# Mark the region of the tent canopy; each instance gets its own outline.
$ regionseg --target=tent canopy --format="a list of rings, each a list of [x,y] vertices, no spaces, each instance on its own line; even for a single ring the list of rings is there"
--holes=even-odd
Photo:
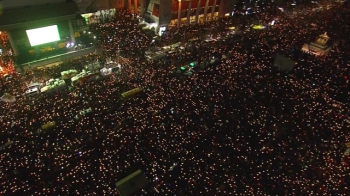
[[[274,66],[278,68],[280,71],[287,72],[291,72],[289,71],[293,70],[295,63],[296,62],[288,58],[281,55],[277,54],[277,56],[274,62]]]
[[[141,170],[138,170],[126,177],[116,183],[117,190],[120,196],[126,196],[130,195],[135,192],[141,188],[146,186],[148,183],[149,182],[147,178],[142,172]]]

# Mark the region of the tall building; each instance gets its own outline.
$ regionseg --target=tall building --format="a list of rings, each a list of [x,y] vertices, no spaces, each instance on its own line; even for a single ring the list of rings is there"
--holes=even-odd
[[[158,30],[166,28],[170,28],[175,26],[179,27],[183,25],[187,25],[206,22],[216,20],[219,18],[223,17],[228,13],[232,13],[236,0],[128,0],[128,9],[133,12],[137,13],[144,17],[147,22],[156,24]]]
[[[118,9],[125,9],[126,3],[127,3],[126,0],[75,0],[76,3],[81,9],[82,7],[81,12],[84,13],[89,13],[103,10]]]

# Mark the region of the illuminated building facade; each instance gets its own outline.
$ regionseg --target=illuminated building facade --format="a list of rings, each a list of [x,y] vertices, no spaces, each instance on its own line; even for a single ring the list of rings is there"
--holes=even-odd
[[[179,27],[183,25],[187,25],[206,22],[216,20],[219,18],[224,17],[227,13],[231,13],[233,11],[236,0],[128,0],[128,9],[133,12],[137,13],[151,23],[157,23],[158,29],[164,27],[168,28],[174,26]]]

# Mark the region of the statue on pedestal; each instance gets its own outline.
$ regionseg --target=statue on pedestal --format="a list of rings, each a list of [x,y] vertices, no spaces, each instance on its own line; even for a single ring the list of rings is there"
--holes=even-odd
[[[328,37],[327,32],[325,32],[325,33],[320,35],[316,41],[317,44],[322,45],[326,45],[329,39],[329,35]]]

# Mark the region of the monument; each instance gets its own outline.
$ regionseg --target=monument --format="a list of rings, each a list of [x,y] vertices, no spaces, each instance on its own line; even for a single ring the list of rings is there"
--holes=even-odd
[[[326,33],[320,35],[316,40],[315,42],[307,43],[304,44],[302,48],[303,51],[319,56],[321,55],[325,55],[331,50],[331,46],[327,44],[330,38],[327,34],[327,32],[324,32]]]
[[[325,46],[327,43],[329,39],[328,34],[327,36],[327,32],[323,33],[325,34],[320,35],[318,39],[316,40],[316,44],[323,46]]]

